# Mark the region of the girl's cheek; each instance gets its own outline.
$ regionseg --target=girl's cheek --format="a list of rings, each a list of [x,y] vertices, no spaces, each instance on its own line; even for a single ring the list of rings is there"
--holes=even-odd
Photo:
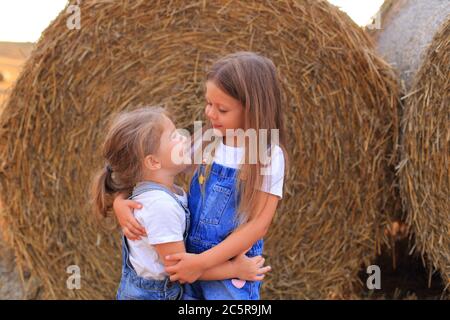
[[[184,161],[185,155],[186,157],[185,148],[185,144],[179,142],[175,142],[171,147],[171,162],[175,164],[181,164],[178,162],[183,161]]]

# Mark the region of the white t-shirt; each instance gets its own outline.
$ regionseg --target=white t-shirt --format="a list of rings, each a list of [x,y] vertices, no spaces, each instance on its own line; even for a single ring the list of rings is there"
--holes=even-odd
[[[167,276],[162,262],[159,258],[158,254],[154,247],[155,244],[183,241],[183,237],[186,225],[186,218],[184,209],[166,192],[158,190],[152,190],[141,194],[133,199],[143,204],[142,209],[135,209],[134,214],[136,218],[146,230],[147,236],[135,241],[128,240],[129,254],[130,261],[136,272],[140,276],[147,279],[162,280]],[[182,202],[187,207],[187,197],[185,191],[178,187],[179,190],[176,195]]]
[[[277,145],[273,145],[270,162],[267,167],[263,178],[263,182],[261,190],[268,193],[276,195],[281,199],[282,198],[284,177],[285,161],[282,149]],[[215,151],[213,162],[224,166],[234,168],[238,168],[245,152],[243,147],[234,147],[226,145],[221,141],[220,141]]]

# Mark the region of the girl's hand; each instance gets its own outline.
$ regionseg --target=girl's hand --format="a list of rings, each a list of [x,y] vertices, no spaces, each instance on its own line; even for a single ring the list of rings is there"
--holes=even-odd
[[[205,270],[201,263],[196,254],[184,253],[177,253],[172,255],[166,256],[166,260],[173,261],[178,261],[178,263],[174,265],[165,268],[165,270],[170,276],[170,281],[178,281],[181,283],[192,283],[199,279]]]
[[[113,209],[119,223],[125,236],[130,240],[140,240],[142,236],[146,236],[145,230],[139,223],[135,218],[133,214],[132,209],[138,209],[143,208],[141,204],[137,202],[132,200],[128,200],[121,194],[114,199],[113,205]]]
[[[265,260],[262,256],[257,256],[250,258],[245,255],[245,253],[243,253],[238,256],[232,259],[231,261],[236,269],[236,273],[238,278],[242,280],[251,281],[262,281],[264,278],[267,272],[272,271],[270,266],[263,267]]]

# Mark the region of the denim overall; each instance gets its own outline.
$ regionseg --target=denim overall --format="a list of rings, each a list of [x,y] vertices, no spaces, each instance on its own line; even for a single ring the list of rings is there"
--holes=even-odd
[[[239,170],[223,166],[213,162],[208,178],[203,181],[205,190],[204,195],[202,195],[199,179],[199,171],[204,173],[205,165],[201,165],[194,175],[191,182],[188,197],[188,204],[191,214],[191,226],[186,243],[187,252],[199,254],[215,246],[221,242],[239,226],[236,219],[237,207],[239,203],[239,196],[236,191],[236,181]],[[184,289],[183,299],[188,300],[202,299],[211,300],[258,300],[261,283],[260,281],[247,281],[241,289],[233,284],[231,279],[214,281],[205,281],[199,280],[191,284],[185,284]],[[252,247],[246,255],[252,257],[263,254],[263,240],[259,239]]]
[[[183,286],[178,282],[171,282],[169,277],[167,277],[163,280],[154,280],[148,279],[138,276],[129,259],[129,250],[127,240],[123,234],[122,236],[122,276],[117,295],[117,300],[176,300],[181,299],[183,292]],[[165,187],[159,184],[151,182],[144,182],[138,184],[134,189],[130,199],[133,199],[142,193],[154,190],[159,190],[168,193],[184,210],[186,217],[186,229],[184,235],[184,240],[186,240],[190,224],[190,218],[189,209],[176,197],[174,193]]]

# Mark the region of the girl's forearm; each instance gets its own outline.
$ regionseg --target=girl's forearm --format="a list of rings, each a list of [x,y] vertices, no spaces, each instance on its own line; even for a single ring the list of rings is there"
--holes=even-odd
[[[203,266],[205,270],[217,265],[221,264],[249,249],[255,242],[264,237],[271,223],[277,208],[278,201],[278,197],[263,192],[259,192],[258,196],[259,204],[259,208],[256,208],[256,212],[260,212],[254,218],[239,227],[224,240],[214,247],[200,254],[198,258],[199,265]]]
[[[202,280],[222,280],[234,278],[238,278],[237,273],[235,265],[230,261],[226,261],[226,262],[214,267],[207,269],[202,275],[199,279]]]
[[[206,269],[210,269],[218,265],[222,264],[253,246],[253,244],[264,236],[266,229],[264,225],[256,220],[252,220],[238,228],[223,241],[216,246],[200,254],[198,259],[201,259],[201,263]]]

